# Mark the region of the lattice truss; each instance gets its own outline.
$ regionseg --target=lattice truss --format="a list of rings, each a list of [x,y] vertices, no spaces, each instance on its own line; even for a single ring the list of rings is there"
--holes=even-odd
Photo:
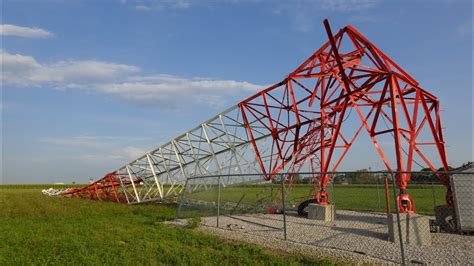
[[[393,171],[412,171],[415,162],[418,166],[426,166],[436,171],[440,166],[448,170],[447,159],[440,115],[439,101],[435,96],[420,87],[417,81],[350,25],[343,28],[333,35],[326,20],[326,28],[329,40],[303,63],[280,82],[261,91],[191,130],[124,166],[111,174],[115,179],[109,182],[118,192],[117,201],[123,198],[130,203],[161,199],[181,193],[186,178],[198,175],[260,173],[264,179],[269,180],[282,171],[297,172],[304,168],[317,172],[336,171],[353,144],[362,132],[367,135],[388,170]],[[401,191],[400,203],[402,208],[413,210],[414,203],[405,191],[410,178],[410,174],[398,174],[397,183]],[[319,184],[320,190],[314,196],[320,204],[328,203],[325,188],[332,176],[327,174],[314,176],[314,182]],[[445,185],[449,188],[449,179],[439,176]],[[97,188],[94,198],[104,193]],[[450,192],[446,197],[450,204]]]
[[[178,137],[122,167],[84,189],[70,190],[67,195],[86,197],[95,199],[110,200],[121,202],[136,203],[159,200],[179,195],[185,182],[188,177],[220,174],[234,174],[257,173],[261,172],[256,155],[251,148],[251,142],[240,109],[234,106]],[[263,144],[270,135],[255,137],[255,141]],[[267,151],[263,149],[260,157],[264,162],[268,156]],[[264,130],[264,126],[255,125],[251,128],[257,131]],[[223,184],[226,185],[232,179],[222,178]],[[244,182],[247,177],[243,177],[239,182]],[[206,184],[197,184],[195,189]],[[233,178],[231,182],[237,182],[238,179]]]

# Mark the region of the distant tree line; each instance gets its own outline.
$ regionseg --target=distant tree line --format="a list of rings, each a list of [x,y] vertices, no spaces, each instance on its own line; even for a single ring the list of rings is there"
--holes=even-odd
[[[359,169],[359,170],[352,172],[341,174],[335,174],[332,179],[335,184],[383,184],[386,174],[387,173],[376,173],[372,172],[368,169]],[[441,182],[433,171],[429,168],[423,168],[422,170],[415,172],[411,173],[411,178],[410,183],[419,184],[441,184]],[[292,182],[294,184],[310,184],[312,176],[310,175],[294,174],[290,177],[287,177],[286,183]],[[451,171],[457,169],[450,166],[448,166],[448,171]],[[443,172],[445,171],[443,167],[440,167],[437,171]],[[275,179],[273,183],[279,183],[279,177],[277,182]],[[462,166],[469,165],[469,163]],[[289,180],[291,177],[291,181]]]
[[[370,172],[368,169],[361,169],[354,172],[347,173],[342,175],[338,175],[334,177],[334,183],[337,184],[374,184],[383,182],[383,174]]]

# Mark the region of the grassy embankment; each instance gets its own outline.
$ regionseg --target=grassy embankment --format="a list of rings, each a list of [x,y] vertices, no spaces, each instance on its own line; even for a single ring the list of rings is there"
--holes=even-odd
[[[195,265],[222,264],[314,264],[321,263],[330,264],[330,260],[320,261],[300,256],[284,254],[268,251],[253,245],[226,242],[217,238],[185,228],[176,228],[165,225],[162,221],[173,219],[175,214],[175,206],[166,206],[155,204],[130,206],[122,204],[92,201],[83,199],[53,198],[44,196],[40,193],[41,188],[50,188],[50,185],[43,186],[39,185],[30,186],[0,186],[0,265],[30,265],[34,264],[75,265],[126,265],[191,264]]]

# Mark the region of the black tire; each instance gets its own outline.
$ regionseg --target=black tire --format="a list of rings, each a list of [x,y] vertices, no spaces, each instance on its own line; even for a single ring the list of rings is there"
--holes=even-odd
[[[316,199],[308,199],[310,200],[303,201],[303,202],[299,204],[298,209],[298,215],[301,216],[307,217],[308,213],[306,209],[307,208],[309,204],[313,203],[317,203]]]

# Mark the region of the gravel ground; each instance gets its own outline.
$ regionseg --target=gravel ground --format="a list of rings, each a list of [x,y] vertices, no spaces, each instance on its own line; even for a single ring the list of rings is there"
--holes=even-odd
[[[392,263],[401,261],[400,246],[388,240],[386,215],[359,212],[338,210],[335,222],[327,223],[294,216],[287,214],[287,237],[289,241],[283,241],[283,216],[276,214],[260,214],[225,216],[220,216],[220,228],[216,228],[216,217],[206,217],[202,219],[201,230],[215,234],[227,239],[238,240],[259,244],[274,249],[279,249],[288,252],[304,253],[319,257],[330,257],[340,261],[355,263]],[[440,233],[432,233],[432,245],[419,247],[410,245],[407,246],[407,257],[412,263],[429,264],[447,264],[468,265],[473,263],[474,237],[470,236]]]

